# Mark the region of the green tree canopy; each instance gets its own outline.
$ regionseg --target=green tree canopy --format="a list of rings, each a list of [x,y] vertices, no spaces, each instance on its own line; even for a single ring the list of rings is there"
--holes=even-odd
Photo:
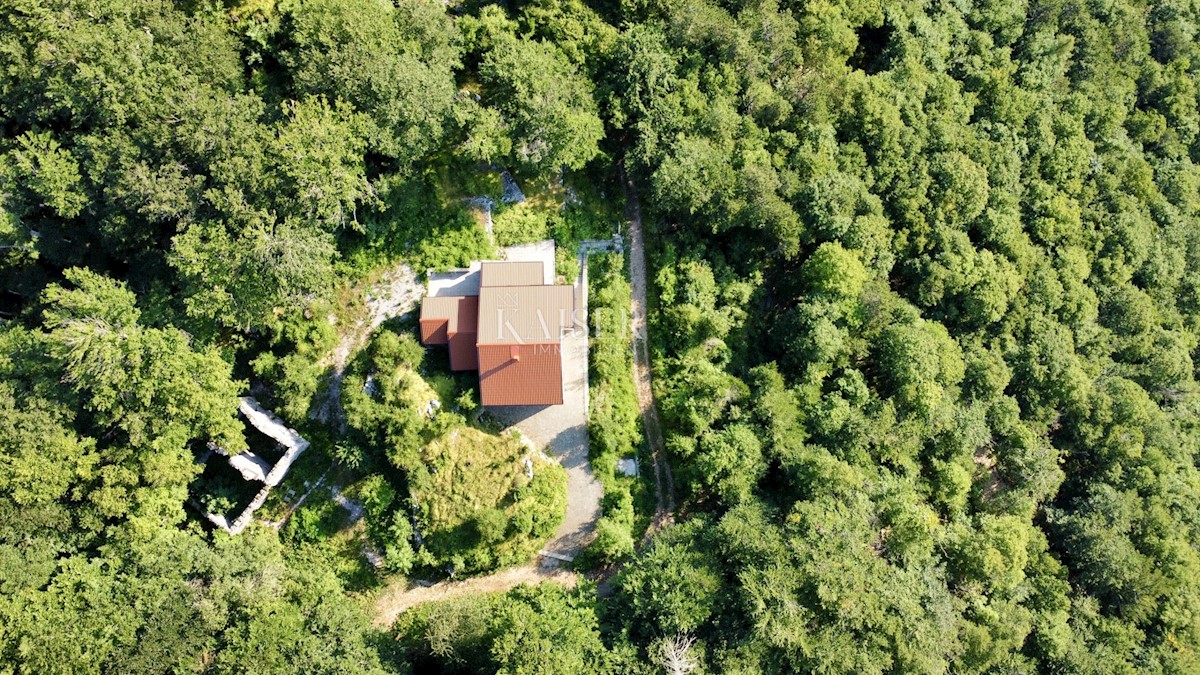
[[[485,86],[485,101],[497,109],[512,141],[511,158],[519,167],[548,175],[562,167],[578,170],[599,153],[598,144],[603,134],[603,125],[587,81],[555,46],[546,42],[505,37],[486,53],[480,67],[480,76]]]

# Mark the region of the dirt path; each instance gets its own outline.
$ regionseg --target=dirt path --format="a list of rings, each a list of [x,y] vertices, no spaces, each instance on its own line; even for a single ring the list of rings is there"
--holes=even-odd
[[[411,585],[387,587],[376,600],[374,625],[385,628],[391,627],[397,617],[405,611],[423,603],[448,599],[471,594],[506,591],[522,584],[536,584],[549,581],[571,588],[577,585],[579,578],[575,573],[557,568],[541,568],[530,565],[505,569],[491,575],[454,582],[448,581],[429,586]]]
[[[341,387],[345,369],[352,355],[364,346],[373,332],[385,321],[414,309],[424,293],[424,288],[418,281],[412,269],[407,264],[400,264],[381,275],[380,279],[359,290],[365,295],[366,315],[355,322],[348,330],[338,330],[341,334],[338,344],[321,365],[330,368],[329,382],[324,399],[311,415],[312,419],[328,424],[337,432],[344,432],[344,412],[341,405]]]
[[[631,305],[631,322],[634,344],[634,376],[637,396],[645,434],[653,457],[656,488],[656,512],[646,536],[672,522],[675,507],[674,484],[670,467],[665,458],[665,445],[658,414],[653,397],[646,317],[647,297],[646,265],[640,204],[633,181],[627,178],[623,165],[619,170],[626,197],[630,247],[629,254],[632,292]]]
[[[373,332],[385,321],[414,309],[424,293],[424,287],[419,283],[412,269],[407,264],[399,264],[384,273],[375,281],[354,290],[364,295],[366,313],[347,329],[338,326],[340,335],[338,344],[319,364],[329,369],[328,384],[321,401],[311,411],[310,418],[328,425],[337,433],[345,432],[344,410],[341,403],[341,389],[346,367],[352,355],[364,346]],[[312,493],[323,486],[336,465],[331,465],[302,495],[287,505],[279,521],[266,521],[265,524],[279,530]],[[337,318],[331,315],[331,323]]]

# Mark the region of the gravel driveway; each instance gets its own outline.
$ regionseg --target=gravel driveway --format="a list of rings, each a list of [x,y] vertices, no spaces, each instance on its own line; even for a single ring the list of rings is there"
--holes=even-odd
[[[588,340],[586,328],[580,327],[562,342],[563,354],[564,404],[556,406],[516,406],[490,407],[489,411],[503,421],[518,428],[531,440],[557,458],[566,470],[568,477],[566,515],[556,534],[542,550],[551,557],[571,560],[590,542],[600,510],[603,488],[593,475],[588,459]],[[587,308],[585,268],[581,266],[581,274],[575,283],[577,308],[584,310],[577,316],[586,317]]]

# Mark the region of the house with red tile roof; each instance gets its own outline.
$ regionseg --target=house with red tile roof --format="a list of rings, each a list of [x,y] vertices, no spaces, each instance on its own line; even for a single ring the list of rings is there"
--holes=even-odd
[[[480,397],[484,406],[558,405],[563,403],[562,338],[574,325],[574,292],[571,286],[545,283],[554,273],[547,274],[542,261],[486,261],[462,272],[441,288],[449,289],[447,294],[432,294],[423,300],[420,316],[420,332],[423,345],[448,345],[452,371],[478,370],[480,374]]]

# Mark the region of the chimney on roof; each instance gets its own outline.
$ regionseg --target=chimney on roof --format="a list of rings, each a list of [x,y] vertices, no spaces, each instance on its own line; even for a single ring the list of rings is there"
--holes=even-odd
[[[510,345],[510,359],[514,361],[520,361],[520,350],[518,345]]]

